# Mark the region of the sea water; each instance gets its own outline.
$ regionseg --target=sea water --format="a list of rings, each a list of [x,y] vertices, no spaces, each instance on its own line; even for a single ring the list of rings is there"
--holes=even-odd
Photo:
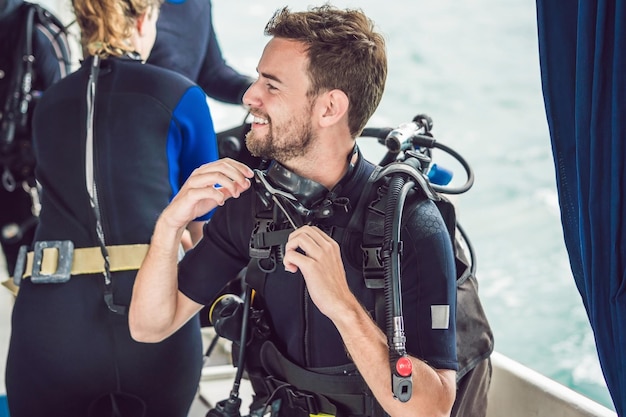
[[[477,255],[480,294],[495,335],[495,347],[501,353],[613,409],[598,361],[592,332],[579,294],[575,286],[563,241],[550,142],[541,88],[537,37],[536,6],[533,0],[388,0],[336,0],[332,3],[341,7],[359,7],[373,19],[386,38],[389,58],[389,75],[384,98],[368,126],[395,127],[421,113],[429,114],[434,122],[433,133],[438,141],[456,150],[469,162],[475,173],[475,184],[470,191],[456,198],[460,221],[470,236]],[[236,69],[253,75],[263,47],[269,38],[263,37],[263,27],[276,9],[287,5],[293,10],[303,10],[309,5],[322,4],[307,0],[241,0],[235,1],[213,0],[213,19],[225,59]],[[433,157],[455,172],[455,185],[461,185],[465,178],[462,167],[435,150]],[[233,112],[213,104],[217,128],[230,127]],[[361,141],[361,146],[368,157],[378,159],[385,149],[373,141]]]
[[[422,113],[430,115],[434,122],[433,134],[438,141],[456,150],[471,164],[476,176],[474,188],[455,199],[461,223],[470,236],[476,251],[481,298],[495,334],[495,347],[501,353],[613,409],[600,368],[589,323],[571,274],[562,235],[553,164],[540,80],[535,2],[531,0],[333,0],[336,6],[362,8],[374,21],[387,40],[389,63],[388,81],[383,99],[369,127],[394,127]],[[225,58],[236,69],[253,76],[266,39],[263,34],[264,26],[275,10],[286,5],[295,11],[323,3],[310,0],[213,0],[213,20]],[[210,101],[217,131],[233,127],[245,118],[244,109]],[[461,167],[435,149],[435,161],[456,172],[453,185],[461,185],[465,178]],[[366,156],[373,160],[379,159],[385,149],[373,141],[359,143]],[[70,23],[66,0],[41,0]]]

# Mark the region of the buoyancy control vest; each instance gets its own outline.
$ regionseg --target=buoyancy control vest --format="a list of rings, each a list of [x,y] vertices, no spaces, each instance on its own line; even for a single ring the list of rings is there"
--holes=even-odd
[[[381,417],[386,415],[353,365],[323,369],[308,369],[297,365],[284,356],[272,341],[271,328],[263,318],[263,299],[264,279],[281,260],[282,248],[292,230],[310,218],[332,215],[333,206],[341,205],[333,201],[314,201],[315,210],[311,210],[285,193],[276,191],[258,172],[256,182],[258,198],[255,204],[256,225],[250,240],[250,260],[244,282],[257,292],[250,313],[251,329],[246,333],[245,363],[237,357],[245,350],[233,349],[235,363],[245,367],[255,393],[254,400],[250,407],[251,415],[280,415],[299,416],[320,415]],[[478,296],[474,254],[470,243],[457,221],[453,204],[430,185],[422,164],[408,165],[404,162],[396,161],[384,167],[377,166],[363,191],[347,229],[328,230],[329,234],[344,247],[350,247],[344,241],[358,239],[362,253],[362,271],[367,288],[376,294],[375,320],[393,341],[389,323],[389,290],[385,291],[386,275],[393,274],[383,260],[389,258],[393,251],[401,252],[401,242],[393,242],[385,231],[393,220],[389,215],[389,205],[405,203],[397,199],[399,190],[389,191],[393,176],[404,176],[404,182],[411,181],[409,194],[433,200],[445,222],[454,247],[457,284],[457,303],[456,310],[458,371],[457,381],[461,380],[480,362],[488,358],[493,349],[493,336]],[[423,159],[423,155],[407,153],[407,158]],[[274,165],[274,172],[283,168]],[[306,186],[316,187],[314,183]]]

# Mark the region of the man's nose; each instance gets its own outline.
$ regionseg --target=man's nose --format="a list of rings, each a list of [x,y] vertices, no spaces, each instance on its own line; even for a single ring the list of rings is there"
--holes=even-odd
[[[250,86],[246,91],[243,96],[242,101],[244,105],[249,108],[252,107],[257,107],[260,103],[259,95],[255,92],[257,91],[258,80],[253,83]]]

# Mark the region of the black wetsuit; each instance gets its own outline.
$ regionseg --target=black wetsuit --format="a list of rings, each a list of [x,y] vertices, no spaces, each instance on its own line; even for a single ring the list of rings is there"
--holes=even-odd
[[[156,65],[176,71],[196,82],[203,88],[207,95],[217,100],[233,104],[242,104],[242,96],[253,81],[250,77],[241,74],[228,65],[224,60],[213,25],[210,0],[167,0],[162,4],[157,24],[157,37],[153,48],[147,62]]]
[[[185,417],[197,390],[202,362],[201,341],[197,319],[191,321],[165,341],[156,344],[135,342],[129,334],[128,316],[111,312],[104,300],[104,275],[100,274],[74,276],[63,284],[33,284],[30,279],[23,279],[12,316],[12,331],[7,368],[7,389],[10,412],[13,417],[112,415],[104,414],[111,405],[107,397],[112,393],[122,393],[115,398],[122,409],[146,403],[146,416]],[[94,171],[106,245],[148,244],[157,218],[194,168],[217,157],[215,135],[204,92],[187,79],[171,71],[124,58],[110,58],[102,61],[96,93],[94,131]],[[95,218],[86,187],[85,157],[86,129],[86,91],[92,59],[88,59],[79,70],[59,82],[46,92],[36,111],[33,125],[38,179],[42,185],[42,208],[35,241],[71,240],[77,248],[99,246]],[[118,305],[129,306],[136,271],[112,272],[113,302]],[[132,411],[122,416],[142,415]],[[129,395],[141,400],[128,400]],[[88,414],[89,406],[96,414]]]
[[[433,202],[423,197],[416,196],[405,209],[402,236],[404,247],[402,259],[402,283],[404,319],[408,353],[425,361],[434,367],[444,369],[457,369],[455,330],[455,312],[456,294],[454,257],[446,226]],[[300,272],[294,274],[287,272],[280,263],[274,272],[268,275],[263,293],[274,336],[273,340],[284,356],[304,368],[333,367],[350,363],[341,338],[333,323],[316,308],[306,290],[305,282]],[[204,304],[210,303],[222,286],[248,264],[250,238],[255,222],[255,212],[252,200],[257,198],[255,191],[249,190],[238,199],[229,200],[224,207],[218,209],[210,222],[205,226],[204,237],[194,249],[189,251],[179,266],[179,289],[196,302]],[[350,202],[348,212],[337,207],[333,216],[315,223],[325,230],[335,230],[332,236],[340,241],[343,260],[349,286],[360,301],[373,315],[375,302],[374,291],[366,289],[361,264],[361,250],[362,232],[344,233],[373,167],[360,156],[359,162],[335,190],[337,198],[346,197]],[[441,312],[449,312],[448,320],[441,323]],[[434,305],[437,317],[431,314]]]

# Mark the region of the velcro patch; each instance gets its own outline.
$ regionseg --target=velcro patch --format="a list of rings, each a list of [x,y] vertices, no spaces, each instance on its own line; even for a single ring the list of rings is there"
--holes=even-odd
[[[431,319],[432,329],[449,329],[450,312],[450,305],[431,305]]]

